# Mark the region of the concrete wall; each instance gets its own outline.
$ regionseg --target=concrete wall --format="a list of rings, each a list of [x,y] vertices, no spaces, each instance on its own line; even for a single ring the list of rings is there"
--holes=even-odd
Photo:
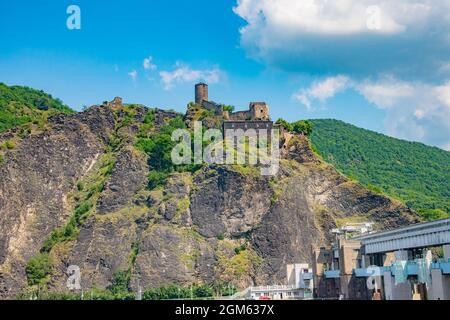
[[[345,299],[356,300],[371,300],[373,292],[370,290],[368,290],[367,283],[367,278],[358,278],[352,275],[345,275],[340,278],[341,283],[340,285],[341,289],[341,293]]]
[[[412,289],[411,285],[409,281],[407,281],[403,284],[395,285],[395,279],[390,272],[384,272],[384,278],[385,300],[412,300],[413,296],[412,293]]]
[[[314,278],[314,297],[317,298],[334,299],[338,299],[340,295],[341,291],[340,285],[341,283],[340,279],[327,279],[323,276],[317,276],[315,277]]]
[[[440,269],[433,269],[431,273],[432,275],[432,282],[428,292],[429,293],[428,298],[431,300],[450,300],[450,276],[446,275],[443,275]]]
[[[450,262],[450,245],[444,245],[443,248],[444,254],[444,258],[446,262]]]
[[[384,256],[384,262],[383,266],[390,266],[394,263],[395,259],[395,253],[393,252],[386,252]]]
[[[362,258],[360,254],[360,241],[353,241],[341,240],[339,244],[340,245],[339,258],[341,274],[344,275],[349,275],[353,274],[353,269],[360,267],[357,264],[358,260]]]

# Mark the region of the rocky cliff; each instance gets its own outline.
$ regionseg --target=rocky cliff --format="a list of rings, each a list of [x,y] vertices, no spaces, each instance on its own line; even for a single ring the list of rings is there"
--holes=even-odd
[[[66,291],[67,267],[75,264],[81,268],[81,282],[84,289],[109,287],[119,271],[128,273],[130,290],[158,287],[169,284],[189,285],[195,283],[232,283],[242,288],[252,284],[284,282],[286,263],[308,262],[311,246],[330,242],[330,229],[343,222],[359,219],[376,222],[378,229],[392,228],[418,221],[418,216],[400,203],[369,191],[344,177],[313,153],[306,137],[296,136],[286,142],[279,176],[270,178],[261,176],[256,168],[237,166],[204,166],[195,170],[178,171],[171,174],[160,187],[149,188],[147,177],[151,171],[148,154],[136,148],[136,138],[147,122],[147,115],[152,112],[152,131],[157,132],[170,120],[177,117],[176,113],[136,106],[130,107],[103,105],[72,115],[59,115],[51,118],[46,127],[19,138],[11,131],[0,136],[0,142],[14,140],[14,146],[5,151],[0,166],[0,297],[13,297],[38,284],[44,284],[52,291]]]

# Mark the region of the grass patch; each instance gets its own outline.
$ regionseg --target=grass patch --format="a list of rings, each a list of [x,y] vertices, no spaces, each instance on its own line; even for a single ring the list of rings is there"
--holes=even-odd
[[[34,257],[29,260],[25,269],[28,281],[28,285],[32,286],[39,285],[37,286],[44,285],[50,280],[50,276],[52,268],[52,264],[48,253],[41,253]]]
[[[16,147],[16,143],[15,142],[11,140],[8,140],[6,141],[2,144],[0,146],[0,150],[11,150],[15,148]]]

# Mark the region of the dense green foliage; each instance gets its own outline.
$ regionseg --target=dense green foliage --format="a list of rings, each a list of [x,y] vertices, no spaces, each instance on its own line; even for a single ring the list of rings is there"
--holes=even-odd
[[[291,124],[292,126],[292,131],[296,133],[300,133],[304,134],[308,136],[312,134],[313,130],[313,126],[310,121],[301,120]]]
[[[227,111],[231,113],[233,113],[235,110],[235,106],[231,105],[222,105],[223,111]]]
[[[58,113],[73,113],[73,111],[59,100],[54,98],[50,95],[38,90],[32,89],[27,87],[15,86],[8,86],[0,82],[0,133],[16,126],[28,123],[33,123],[38,124],[43,122],[50,115]]]
[[[111,285],[106,289],[102,289],[94,288],[88,292],[86,292],[82,295],[78,292],[58,292],[60,293],[50,292],[47,287],[42,287],[24,292],[17,297],[18,300],[53,300],[57,301],[70,300],[105,300],[109,301],[118,300],[134,300],[138,299],[138,294],[129,288],[130,280],[128,272],[124,271],[119,271],[114,274]],[[183,287],[178,285],[172,284],[158,288],[153,288],[145,290],[142,294],[142,300],[154,300],[199,299],[211,299],[216,296],[221,297],[230,296],[237,293],[237,287],[225,283],[221,283],[213,286],[201,284]]]
[[[29,285],[43,285],[47,282],[51,272],[52,266],[48,253],[41,253],[30,259],[27,264],[26,268],[26,272]]]
[[[158,288],[154,288],[146,290],[143,295],[143,300],[160,300],[183,299],[202,299],[211,298],[214,296],[230,296],[236,293],[237,289],[236,287],[226,283],[222,283],[212,286],[204,284],[193,285],[189,287],[182,287],[174,284]]]
[[[146,290],[143,295],[143,300],[165,300],[199,298],[207,298],[213,296],[213,291],[211,287],[204,285],[194,286],[190,288],[186,288],[175,285],[168,285],[168,286]]]
[[[156,132],[151,130],[154,117],[149,116],[141,127],[136,144],[136,148],[148,154],[149,158],[148,164],[150,168],[150,172],[148,176],[149,181],[148,185],[149,189],[153,189],[160,185],[164,184],[169,174],[175,171],[194,171],[198,169],[198,166],[192,165],[177,166],[172,162],[171,153],[177,142],[172,141],[172,134],[174,130],[186,128],[183,118],[179,116],[170,120]]]
[[[119,271],[115,273],[114,273],[111,286],[108,289],[113,295],[117,297],[126,296],[131,293],[130,285],[131,277],[131,272],[127,271]]]
[[[418,143],[403,141],[353,126],[337,120],[312,120],[314,131],[311,138],[315,147],[325,160],[334,165],[346,175],[358,181],[373,191],[384,193],[400,200],[408,206],[422,214],[426,219],[433,220],[450,216],[450,152]]]
[[[286,130],[286,131],[300,134],[304,134],[308,136],[312,134],[313,130],[313,125],[310,121],[304,120],[297,121],[292,123],[290,123],[285,120],[281,118],[277,120],[275,124],[278,125]]]

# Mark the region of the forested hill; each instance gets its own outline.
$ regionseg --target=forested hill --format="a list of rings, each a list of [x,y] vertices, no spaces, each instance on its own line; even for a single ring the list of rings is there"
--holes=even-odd
[[[54,98],[50,95],[42,91],[20,86],[8,86],[0,82],[0,133],[16,126],[28,123],[33,123],[38,124],[44,122],[48,116],[57,113],[72,113],[73,111],[59,100]]]
[[[334,165],[347,176],[358,181],[374,191],[382,192],[403,202],[410,207],[419,212],[426,218],[432,220],[450,216],[450,152],[418,143],[403,141],[370,131],[362,129],[340,121],[323,119],[325,120],[312,120],[314,127],[312,138],[313,145],[326,161]]]

